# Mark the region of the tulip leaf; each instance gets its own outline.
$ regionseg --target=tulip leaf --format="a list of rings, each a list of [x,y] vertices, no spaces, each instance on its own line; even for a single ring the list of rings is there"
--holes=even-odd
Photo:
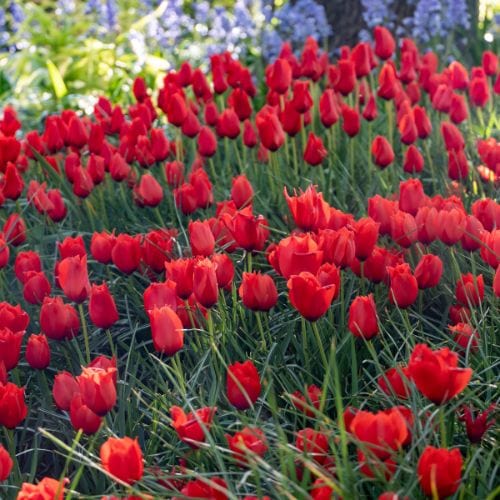
[[[55,64],[49,59],[46,63],[49,74],[50,79],[52,84],[55,96],[60,99],[66,95],[68,91],[61,74]]]

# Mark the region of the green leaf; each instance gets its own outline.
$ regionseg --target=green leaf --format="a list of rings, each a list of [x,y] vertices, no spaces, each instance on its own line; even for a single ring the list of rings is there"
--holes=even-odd
[[[49,59],[46,62],[46,63],[50,78],[54,91],[56,98],[60,99],[66,95],[68,91],[61,74],[55,64]]]

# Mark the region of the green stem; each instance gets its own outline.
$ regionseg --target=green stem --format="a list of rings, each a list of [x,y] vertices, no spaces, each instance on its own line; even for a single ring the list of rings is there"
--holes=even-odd
[[[91,358],[90,357],[90,346],[88,330],[84,312],[83,305],[80,303],[78,306],[82,328],[84,340],[86,356],[87,363],[90,363]]]

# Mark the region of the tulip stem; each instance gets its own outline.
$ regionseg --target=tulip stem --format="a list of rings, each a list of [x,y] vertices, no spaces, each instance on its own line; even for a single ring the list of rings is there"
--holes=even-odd
[[[261,314],[260,312],[256,312],[256,316],[258,328],[261,336],[262,342],[262,346],[264,351],[267,351],[267,344],[261,318]]]
[[[313,332],[315,336],[318,347],[324,367],[325,371],[329,370],[328,369],[328,361],[324,350],[323,345],[318,328],[317,323],[318,322],[312,322],[311,324]]]
[[[445,418],[445,411],[444,407],[441,407],[439,411],[440,426],[441,442],[441,447],[446,449],[447,445],[447,432]]]
[[[353,335],[351,335],[351,365],[352,387],[352,395],[355,401],[358,391],[358,368],[356,348],[355,341],[356,343],[356,337]]]
[[[86,357],[87,363],[90,363],[90,349],[89,336],[83,308],[83,305],[80,303],[78,306],[83,333],[84,339]]]
[[[250,274],[252,271],[252,253],[253,252],[249,251],[247,253],[247,269]]]
[[[306,320],[302,316],[301,320],[302,346],[302,352],[304,353],[305,361],[305,365],[306,371],[310,378],[311,372],[308,353],[307,331],[306,326]]]

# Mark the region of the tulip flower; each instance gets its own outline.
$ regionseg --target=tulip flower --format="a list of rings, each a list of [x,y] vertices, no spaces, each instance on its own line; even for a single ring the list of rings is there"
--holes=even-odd
[[[408,367],[408,372],[410,377],[414,382],[418,390],[426,397],[437,405],[444,404],[462,392],[467,386],[472,375],[472,369],[468,368],[458,368],[458,355],[447,348],[444,348],[434,351],[425,344],[417,344],[413,350],[410,359]]]
[[[354,299],[349,308],[348,327],[352,334],[356,337],[361,337],[368,340],[374,337],[379,331],[378,321],[375,302],[374,303],[373,294],[366,296],[359,296]]]
[[[429,445],[424,450],[418,462],[417,469],[419,483],[421,488],[425,495],[429,496],[433,496],[440,499],[448,497],[454,494],[457,490],[460,484],[461,478],[461,471],[463,464],[462,456],[460,452],[457,448],[449,450],[442,448],[436,448]]]
[[[241,299],[245,307],[254,311],[269,311],[277,303],[278,297],[276,286],[271,276],[259,273],[248,273],[244,272],[242,276],[242,282],[238,290]]]
[[[206,434],[209,430],[215,413],[218,408],[212,407],[205,407],[197,410],[192,413],[186,414],[180,407],[174,406],[169,410],[172,418],[172,425],[177,433],[180,440],[186,443],[193,448],[198,448],[200,443],[205,442]]]
[[[147,311],[150,319],[153,342],[155,350],[166,355],[172,356],[184,346],[184,332],[182,323],[177,314],[170,307],[165,305],[159,308],[157,307]]]
[[[13,466],[13,461],[8,452],[1,444],[0,446],[0,482],[5,481],[9,476]]]
[[[90,285],[88,277],[87,264],[87,255],[82,256],[67,257],[58,263],[58,279],[61,287],[67,298],[78,303],[83,302],[88,296],[90,289]]]
[[[100,447],[100,455],[102,466],[104,470],[128,484],[133,484],[142,478],[144,469],[143,462],[143,455],[137,439],[132,439],[128,437],[122,438],[110,438]]]
[[[14,429],[25,419],[28,410],[25,402],[24,387],[23,389],[12,383],[8,382],[4,384],[0,383],[0,425],[4,426],[8,429]]]
[[[46,336],[43,334],[36,335],[32,334],[29,338],[27,343],[25,356],[28,363],[34,369],[42,370],[48,367],[50,363],[51,354],[49,345]]]
[[[248,459],[253,455],[256,455],[262,458],[267,451],[268,447],[266,438],[264,432],[257,428],[246,427],[232,436],[226,433],[226,438],[230,449],[234,458],[241,467],[248,463]]]
[[[256,401],[261,391],[260,375],[252,361],[248,360],[242,363],[237,362],[229,366],[226,379],[227,389],[227,395],[229,400],[232,405],[241,410],[249,409]]]

